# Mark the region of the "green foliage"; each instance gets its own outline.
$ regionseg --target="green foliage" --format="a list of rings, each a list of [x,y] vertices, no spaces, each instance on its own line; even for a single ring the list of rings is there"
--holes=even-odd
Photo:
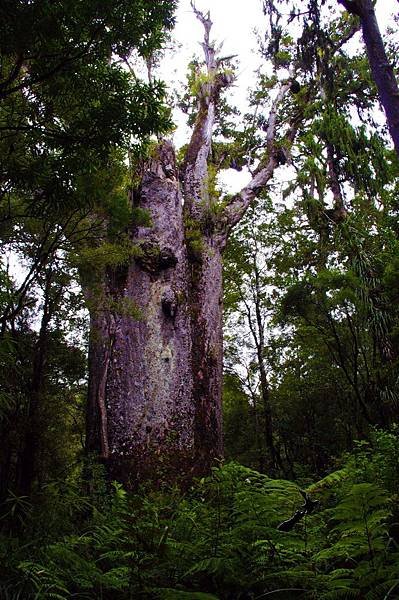
[[[155,275],[161,252],[158,246],[137,247],[126,232],[136,226],[152,227],[149,213],[134,205],[133,184],[139,184],[139,165],[153,150],[152,136],[170,131],[170,110],[163,105],[165,87],[159,80],[145,84],[120,66],[132,50],[146,58],[161,47],[173,19],[174,1],[47,2],[5,0],[0,10],[1,55],[0,146],[3,174],[0,209],[2,240],[23,258],[35,276],[20,290],[3,266],[0,271],[0,308],[5,326],[0,342],[1,507],[0,512],[0,598],[11,599],[72,598],[114,600],[149,598],[215,600],[275,597],[312,599],[343,598],[391,600],[399,597],[398,547],[399,431],[371,428],[370,423],[390,424],[397,414],[398,322],[397,163],[373,123],[375,97],[364,56],[348,57],[340,42],[349,30],[345,18],[322,26],[314,0],[309,1],[299,47],[284,29],[274,1],[269,3],[272,34],[266,55],[272,57],[274,74],[262,75],[251,99],[253,114],[244,116],[246,131],[236,131],[237,112],[221,98],[216,117],[216,134],[224,137],[213,142],[203,202],[209,209],[202,221],[185,220],[187,246],[192,259],[203,260],[205,233],[211,232],[223,203],[218,201],[217,169],[250,167],[267,154],[267,110],[280,77],[276,70],[293,63],[301,90],[287,95],[276,119],[282,130],[295,121],[299,132],[291,150],[294,171],[280,197],[288,204],[276,210],[265,195],[249,210],[225,257],[226,307],[233,324],[229,332],[225,386],[225,438],[228,457],[265,471],[264,419],[258,388],[260,358],[266,365],[277,448],[282,458],[281,473],[295,480],[275,479],[234,462],[220,467],[185,491],[145,491],[128,495],[117,483],[111,488],[98,464],[82,464],[85,402],[85,340],[69,341],[72,318],[82,307],[81,298],[71,299],[77,269],[91,288],[93,307],[136,319],[143,318],[135,303],[100,291],[99,274],[122,279],[132,258],[139,260]],[[30,498],[17,491],[27,435],[33,423],[37,434],[37,468]],[[192,122],[211,81],[194,61],[190,67],[188,94],[181,101]],[[286,533],[277,527],[304,505],[299,485],[321,504]],[[34,415],[31,391],[38,356],[44,347],[38,408]],[[337,182],[347,213],[337,219]],[[231,80],[234,74],[229,60],[217,75]],[[246,317],[255,339],[251,344],[242,325]],[[44,324],[40,333],[31,326],[40,313]],[[91,477],[83,494],[81,480],[90,472]],[[285,11],[288,26],[298,17]],[[262,315],[257,330],[254,318],[257,310]],[[352,447],[357,433],[365,439]],[[355,110],[362,124],[352,123]],[[353,449],[338,460],[343,449]]]
[[[74,261],[79,268],[90,271],[93,270],[101,270],[107,267],[116,268],[125,265],[131,257],[139,255],[140,250],[127,239],[114,243],[105,241],[96,247],[90,247],[81,249]]]
[[[250,406],[248,397],[238,377],[231,373],[226,373],[224,377],[223,394],[223,414],[224,444],[226,460],[234,460],[247,466],[255,466],[260,468],[261,462],[261,458],[259,450],[259,441],[256,435],[253,435],[253,421],[256,416],[261,417],[255,414],[255,408]]]
[[[199,222],[191,218],[185,218],[185,236],[188,250],[192,258],[200,262],[202,259],[202,254],[205,248],[203,232],[201,226]]]
[[[25,526],[31,543],[19,545],[14,535],[0,536],[0,548],[7,558],[0,568],[2,598],[49,598],[115,599],[144,598],[194,598],[201,600],[274,596],[325,600],[333,598],[382,598],[379,593],[389,594],[391,599],[397,598],[397,561],[399,557],[397,541],[390,533],[394,523],[391,472],[384,467],[399,459],[399,450],[395,434],[376,430],[373,445],[360,444],[355,452],[347,456],[341,469],[312,484],[306,491],[321,502],[314,512],[300,520],[290,532],[281,531],[276,527],[300,508],[303,500],[296,483],[273,479],[233,462],[214,469],[210,477],[198,480],[186,494],[173,490],[129,495],[116,483],[111,493],[104,487],[94,504],[68,487],[57,484],[43,491],[42,510],[27,511]],[[69,525],[42,538],[42,529],[48,521],[60,524],[61,513]],[[64,505],[53,501],[58,496],[63,497]],[[94,487],[101,489],[101,474]],[[15,521],[8,515],[8,524]]]
[[[146,2],[105,2],[68,0],[58,4],[46,1],[14,2],[6,0],[0,8],[0,41],[1,63],[0,86],[0,111],[2,180],[0,190],[1,239],[34,270],[14,299],[9,281],[0,275],[0,300],[2,323],[3,328],[14,328],[14,317],[20,317],[26,305],[25,297],[38,283],[44,264],[55,263],[55,256],[76,256],[83,247],[80,261],[121,263],[116,245],[129,226],[149,223],[148,215],[139,209],[132,209],[128,189],[131,183],[126,162],[127,156],[145,156],[151,135],[171,130],[170,110],[164,105],[165,85],[157,80],[145,83],[120,65],[133,53],[145,59],[161,48],[173,23],[174,0],[162,0],[151,6]],[[98,249],[104,241],[104,254]]]

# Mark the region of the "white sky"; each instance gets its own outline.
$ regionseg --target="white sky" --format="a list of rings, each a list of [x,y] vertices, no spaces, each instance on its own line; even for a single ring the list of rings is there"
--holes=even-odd
[[[211,32],[211,39],[222,45],[221,56],[236,55],[239,62],[238,78],[237,83],[231,91],[234,102],[241,107],[245,106],[248,89],[254,82],[254,72],[259,65],[260,59],[257,53],[257,44],[254,30],[258,24],[264,21],[261,0],[248,0],[244,2],[237,0],[196,0],[196,7],[206,13],[210,9],[213,26]],[[171,39],[178,45],[178,49],[167,55],[161,66],[160,76],[173,87],[179,83],[184,83],[187,72],[187,65],[195,54],[202,60],[203,56],[200,42],[203,38],[203,28],[193,13],[189,0],[180,0],[177,12],[177,23]],[[189,132],[183,125],[182,117],[174,114],[179,126],[175,134],[174,139],[176,145],[180,146],[187,141]]]
[[[223,42],[222,55],[236,54],[239,62],[238,78],[233,90],[234,100],[240,106],[244,106],[248,90],[254,82],[254,71],[262,63],[257,51],[257,46],[255,30],[263,31],[266,20],[262,10],[262,0],[196,0],[196,7],[205,12],[210,11],[213,25],[210,37],[218,43]],[[203,30],[201,25],[195,17],[190,5],[190,0],[180,0],[177,12],[177,23],[172,36],[173,41],[179,45],[178,49],[168,54],[162,64],[160,72],[160,76],[170,83],[171,87],[179,81],[183,82],[187,71],[187,65],[194,55],[202,57],[202,50],[199,44],[203,36]],[[399,13],[399,5],[397,0],[377,0],[376,7],[377,18],[383,31],[389,25],[394,26],[393,15]],[[186,141],[185,133],[177,132],[175,139],[176,144],[180,145]],[[334,8],[338,6],[337,0],[330,0],[329,4]],[[340,4],[338,10],[343,10]]]
[[[229,101],[245,112],[247,102],[248,90],[255,85],[255,71],[263,64],[257,50],[256,31],[263,33],[266,23],[266,18],[263,13],[261,0],[196,0],[196,6],[203,12],[210,10],[212,22],[211,39],[222,45],[221,56],[236,54],[239,66],[237,80],[230,92]],[[171,90],[178,88],[185,82],[188,64],[195,54],[202,59],[203,55],[200,43],[203,37],[203,28],[193,13],[189,0],[180,0],[176,14],[177,22],[171,39],[175,49],[167,53],[159,69],[158,76],[168,82]],[[399,13],[398,0],[377,0],[376,7],[377,18],[382,32],[388,25],[395,27],[393,16]],[[173,114],[177,129],[173,137],[176,146],[180,147],[189,140],[190,131],[185,124],[185,117],[177,108]],[[227,192],[237,191],[248,181],[248,173],[229,170],[227,176],[223,176],[223,182]],[[330,0],[328,5],[335,9],[343,10],[336,0]],[[362,40],[359,32],[357,39]]]
[[[223,54],[238,54],[242,67],[241,73],[245,74],[253,68],[257,61],[256,52],[256,41],[253,32],[255,28],[262,30],[266,19],[262,10],[262,0],[196,0],[196,7],[205,12],[210,11],[213,24],[213,39],[223,42]],[[173,58],[178,68],[188,62],[193,54],[201,52],[198,43],[202,38],[202,27],[193,14],[190,4],[190,0],[180,0],[176,14],[177,22],[173,36],[182,46],[178,55]],[[399,15],[399,7],[398,0],[376,0],[376,13],[379,24],[383,31],[387,25],[394,25],[393,15]],[[328,5],[343,11],[342,5],[338,5],[337,0],[330,0]],[[303,0],[304,7],[307,1]]]

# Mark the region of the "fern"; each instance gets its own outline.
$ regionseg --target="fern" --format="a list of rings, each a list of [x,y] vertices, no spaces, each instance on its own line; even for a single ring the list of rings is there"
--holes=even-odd
[[[36,599],[45,600],[68,600],[71,596],[63,581],[46,565],[35,563],[31,561],[24,561],[19,565],[19,569],[24,575],[27,582],[27,587],[31,589],[31,597]]]
[[[91,517],[82,522],[77,490],[66,491],[65,497],[71,497],[69,509],[54,505],[61,515],[79,516],[74,532],[63,535],[34,539],[26,546],[18,546],[12,538],[0,537],[0,550],[7,558],[0,566],[0,596],[6,600],[53,598],[60,600],[73,597],[82,600],[109,600],[193,598],[199,600],[226,600],[230,598],[299,598],[313,600],[397,598],[399,589],[398,547],[388,534],[394,497],[386,489],[391,485],[396,457],[393,441],[385,438],[378,447],[362,444],[349,456],[341,469],[310,486],[307,492],[320,501],[318,508],[300,521],[287,533],[276,528],[278,524],[292,515],[304,502],[297,484],[292,482],[272,479],[245,467],[231,463],[215,469],[209,477],[200,479],[185,496],[175,490],[128,495],[121,486],[115,485],[112,494],[96,508],[82,496],[82,502],[90,511]],[[49,498],[59,498],[59,487],[48,487]],[[37,516],[32,516],[33,531],[40,531]],[[390,457],[389,465],[382,460],[384,452]]]
[[[332,521],[339,521],[332,529],[332,538],[337,534],[338,539],[329,549],[318,554],[318,559],[328,558],[332,556],[356,558],[367,555],[372,562],[377,549],[383,548],[387,538],[387,532],[386,523],[390,515],[390,511],[388,507],[388,498],[385,492],[375,484],[367,483],[353,485],[349,491],[337,506],[330,511]]]
[[[365,596],[366,600],[393,600],[399,598],[399,577],[395,580],[389,580],[377,586],[373,589],[368,592]]]
[[[330,488],[335,487],[340,484],[344,481],[348,479],[350,473],[349,469],[346,467],[336,471],[332,472],[321,480],[307,487],[307,492],[311,494],[319,492]]]
[[[219,600],[215,595],[199,592],[190,592],[174,589],[163,588],[165,589],[153,590],[157,593],[157,597],[161,600]]]
[[[351,599],[359,600],[360,596],[359,589],[350,589],[344,586],[340,587],[333,589],[320,593],[320,600],[353,600]]]

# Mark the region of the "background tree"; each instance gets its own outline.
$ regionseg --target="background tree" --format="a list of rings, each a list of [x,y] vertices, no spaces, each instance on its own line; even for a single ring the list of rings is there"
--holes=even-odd
[[[374,6],[372,0],[338,0],[345,8],[348,12],[360,18],[364,41],[366,46],[368,58],[373,78],[377,87],[381,103],[384,108],[388,126],[396,151],[399,157],[399,90],[395,73],[393,68],[387,56],[375,13]]]
[[[291,155],[293,168],[288,182],[282,182],[277,195],[285,201],[268,206],[269,214],[263,212],[264,203],[257,206],[255,214],[233,237],[237,249],[228,255],[228,271],[239,290],[244,280],[257,279],[251,256],[261,235],[269,259],[265,261],[268,286],[262,305],[266,322],[271,407],[275,418],[274,435],[280,447],[286,473],[301,472],[305,464],[313,471],[323,472],[332,456],[351,446],[354,437],[367,435],[370,424],[387,425],[397,414],[395,391],[396,352],[393,331],[396,317],[387,310],[390,292],[385,271],[391,269],[396,235],[392,217],[396,210],[397,161],[384,140],[373,132],[373,114],[377,99],[370,82],[364,57],[345,55],[345,43],[357,29],[346,20],[329,23],[325,13],[315,11],[304,15],[306,20],[296,56],[302,71],[297,71],[297,102],[306,102],[306,108]],[[227,340],[239,349],[234,356],[237,374],[245,378],[248,371],[248,340],[251,336],[251,327],[244,327],[241,315],[247,313],[251,295],[250,286],[242,296],[232,293],[228,276],[226,303],[234,311],[227,324]],[[264,46],[265,56],[275,55],[278,67],[292,50],[291,22],[300,17],[295,11],[285,17],[277,11],[277,2],[266,12],[279,39],[278,47]],[[309,88],[314,90],[314,100],[309,102]],[[352,111],[356,110],[359,120],[355,125]],[[269,85],[269,78],[264,77],[263,84]]]
[[[269,268],[270,258],[269,252],[273,251],[266,206],[272,214],[271,202],[263,198],[249,209],[244,221],[230,240],[224,260],[224,282],[227,340],[227,361],[226,368],[234,370],[251,400],[254,422],[255,438],[258,443],[259,461],[257,465],[261,472],[272,472],[282,466],[278,449],[276,445],[269,376],[267,372],[271,370],[272,355],[270,329],[270,316],[273,299],[273,277]],[[264,222],[259,224],[260,214],[264,215]]]
[[[84,365],[74,367],[74,356],[83,359],[81,335],[64,330],[60,316],[75,324],[83,303],[69,288],[79,288],[76,272],[97,259],[88,252],[108,225],[116,238],[133,216],[127,197],[128,177],[125,154],[139,154],[153,133],[167,130],[170,126],[169,112],[162,104],[165,86],[156,80],[146,83],[122,66],[132,54],[145,58],[162,45],[167,31],[173,24],[174,2],[165,1],[150,7],[144,2],[112,2],[100,8],[96,2],[70,2],[58,5],[50,2],[6,2],[1,5],[0,122],[1,139],[0,210],[0,230],[3,255],[18,265],[15,281],[5,263],[2,275],[0,342],[2,359],[1,430],[7,443],[2,445],[0,463],[2,492],[10,488],[26,494],[49,478],[60,476],[65,460],[55,469],[56,462],[62,454],[56,443],[56,431],[60,445],[65,438],[63,431],[71,431],[71,419],[78,419],[77,431],[81,426],[82,390],[75,393],[84,378]],[[54,374],[56,356],[63,353],[71,363]],[[80,374],[69,382],[68,369]],[[78,446],[63,453],[71,458]],[[61,400],[58,413],[50,405]]]

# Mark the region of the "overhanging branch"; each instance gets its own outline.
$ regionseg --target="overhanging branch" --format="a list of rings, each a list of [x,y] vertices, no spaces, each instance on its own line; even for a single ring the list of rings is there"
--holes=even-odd
[[[361,12],[358,3],[354,0],[338,0],[339,3],[343,5],[346,10],[350,13],[359,16],[361,16]]]

